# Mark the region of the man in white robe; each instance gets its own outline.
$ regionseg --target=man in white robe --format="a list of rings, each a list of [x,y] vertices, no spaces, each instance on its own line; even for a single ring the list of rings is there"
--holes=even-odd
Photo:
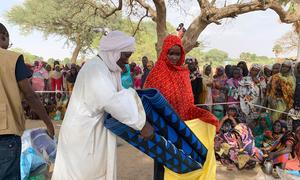
[[[130,37],[119,31],[113,31],[101,39],[99,47],[99,54],[91,60],[87,61],[80,71],[77,78],[63,123],[60,130],[57,154],[52,180],[116,180],[116,136],[103,126],[105,117],[107,113],[111,114],[114,118],[136,130],[141,130],[141,135],[146,138],[151,137],[154,129],[146,121],[145,113],[141,102],[136,92],[132,89],[122,89],[121,80],[121,72],[135,48],[135,41],[133,37]]]

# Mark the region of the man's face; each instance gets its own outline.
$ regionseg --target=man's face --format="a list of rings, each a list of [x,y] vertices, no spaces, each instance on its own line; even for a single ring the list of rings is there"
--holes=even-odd
[[[7,33],[0,33],[0,48],[7,49],[8,49],[9,45],[9,34]]]
[[[117,62],[117,64],[122,70],[124,69],[126,64],[128,64],[129,59],[132,54],[132,52],[121,52],[121,54],[120,58]]]
[[[148,62],[148,61],[147,57],[143,57],[142,60],[143,67],[146,67]]]

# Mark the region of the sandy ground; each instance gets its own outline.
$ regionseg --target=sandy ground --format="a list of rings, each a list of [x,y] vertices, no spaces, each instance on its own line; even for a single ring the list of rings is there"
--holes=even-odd
[[[118,153],[117,168],[118,168],[117,173],[118,180],[153,180],[153,160],[144,154],[122,140],[118,139],[118,146],[117,155]],[[217,166],[217,174],[216,179],[219,180],[272,180],[273,178],[264,174],[259,166],[252,170],[245,170],[239,171],[235,170],[233,171],[229,171],[223,166],[218,163]],[[31,128],[44,127],[42,121],[32,120],[26,120],[26,127],[27,129]],[[59,132],[60,123],[54,122],[57,136]],[[286,179],[284,180],[295,179],[287,176],[282,179]],[[50,171],[54,168],[51,166]]]

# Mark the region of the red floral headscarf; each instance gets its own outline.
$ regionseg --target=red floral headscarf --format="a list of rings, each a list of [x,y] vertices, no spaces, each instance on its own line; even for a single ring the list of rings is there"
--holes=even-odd
[[[183,120],[190,120],[198,118],[208,123],[218,126],[218,122],[217,118],[208,111],[197,107],[194,104],[192,89],[190,80],[189,75],[189,70],[183,66],[185,58],[184,50],[180,38],[174,35],[170,35],[165,38],[162,49],[158,60],[156,64],[148,76],[144,86],[146,88],[153,88],[157,89],[161,92],[178,114]],[[176,45],[181,48],[181,55],[180,59],[176,65],[172,64],[167,57],[169,49]]]

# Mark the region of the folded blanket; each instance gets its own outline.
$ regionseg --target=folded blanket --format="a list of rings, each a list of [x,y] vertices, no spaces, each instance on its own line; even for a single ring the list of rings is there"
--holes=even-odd
[[[123,124],[108,115],[103,125],[115,134],[159,162],[163,164],[168,168],[175,172],[180,174],[190,172],[201,168],[206,159],[207,153],[207,148],[202,143],[187,126],[179,117],[166,100],[156,89],[149,89],[137,91],[141,99],[147,116],[147,120],[154,128],[155,132],[153,138],[149,140],[145,140],[139,136],[139,132]]]

